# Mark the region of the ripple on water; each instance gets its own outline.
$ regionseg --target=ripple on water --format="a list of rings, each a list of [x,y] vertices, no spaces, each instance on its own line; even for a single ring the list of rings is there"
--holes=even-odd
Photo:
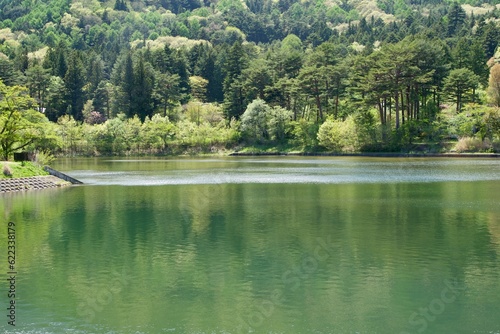
[[[150,161],[160,164],[155,168],[149,168],[145,170],[119,170],[128,165],[122,164],[113,164],[113,171],[91,170],[79,170],[67,171],[71,175],[87,184],[98,185],[116,185],[135,186],[196,184],[253,183],[307,183],[330,184],[355,183],[382,183],[468,181],[500,180],[500,163],[494,159],[486,160],[413,160],[409,161],[391,160],[387,161],[355,160],[294,160],[290,159],[278,160],[244,160],[235,165],[233,161],[211,159],[207,161],[201,160],[185,161],[176,168],[165,169],[165,161]]]

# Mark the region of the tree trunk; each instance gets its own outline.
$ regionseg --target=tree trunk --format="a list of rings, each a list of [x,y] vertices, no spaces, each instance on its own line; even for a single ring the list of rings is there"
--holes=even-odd
[[[387,100],[388,99],[384,98],[383,116],[384,122],[384,126],[387,122]]]
[[[385,124],[384,115],[383,107],[380,99],[378,99],[377,104],[379,112],[380,121],[383,126]]]
[[[412,115],[411,100],[410,88],[408,85],[406,92],[406,99],[407,117],[408,121],[409,121]]]
[[[401,91],[401,99],[400,103],[401,113],[401,125],[404,125],[405,123],[405,113],[404,115],[405,109],[405,104],[403,91]]]
[[[389,122],[392,122],[392,101],[390,97],[389,100],[389,119],[388,117]]]
[[[399,110],[399,93],[400,92],[396,91],[394,96],[395,102],[395,106],[396,122],[395,127],[396,125],[396,129],[399,129],[400,125]]]
[[[336,120],[338,116],[338,110],[339,98],[339,94],[337,89],[337,93],[335,99],[335,111],[334,116]]]
[[[316,94],[315,98],[316,100],[316,105],[318,109],[318,114],[317,121],[321,120],[323,119],[323,115],[322,111],[321,102],[319,94]]]

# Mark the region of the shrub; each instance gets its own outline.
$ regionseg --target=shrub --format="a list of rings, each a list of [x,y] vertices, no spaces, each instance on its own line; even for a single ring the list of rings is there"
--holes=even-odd
[[[290,122],[291,127],[293,128],[292,132],[293,136],[293,143],[300,146],[312,148],[318,146],[318,141],[317,137],[319,126],[317,123],[302,118],[301,120],[295,121]]]
[[[54,157],[50,152],[46,151],[41,151],[36,154],[36,158],[35,162],[39,165],[42,166],[46,166],[51,164],[55,158]]]
[[[4,164],[3,167],[3,172],[4,176],[8,177],[12,177],[12,171],[9,166],[10,165]]]
[[[489,140],[482,141],[478,138],[470,137],[464,137],[459,139],[459,140],[455,146],[455,150],[460,153],[465,152],[477,152],[486,151],[490,149],[491,149],[491,145],[489,141]]]
[[[221,107],[215,104],[209,103],[203,103],[196,101],[191,101],[183,107],[185,111],[185,114],[190,122],[197,123],[197,125],[206,122],[210,123],[212,126],[216,126],[224,119],[222,109]]]
[[[329,150],[336,152],[351,152],[359,150],[359,146],[358,137],[356,131],[356,126],[352,117],[349,117],[344,121],[328,119],[320,126],[317,137],[320,145],[323,146]]]
[[[500,152],[500,141],[493,141],[492,144],[492,148],[493,152],[498,153]]]

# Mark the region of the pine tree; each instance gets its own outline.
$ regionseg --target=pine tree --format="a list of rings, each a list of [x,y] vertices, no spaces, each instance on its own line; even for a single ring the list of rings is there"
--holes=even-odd
[[[98,85],[94,93],[93,102],[94,109],[99,112],[107,118],[111,117],[110,116],[110,90],[111,90],[109,82],[102,80]]]
[[[244,111],[242,87],[238,80],[244,67],[244,54],[241,41],[236,41],[231,47],[228,52],[226,61],[225,72],[225,77],[223,86],[224,92],[224,106],[226,118],[229,120],[234,117],[239,118]]]
[[[448,13],[448,36],[452,36],[454,35],[461,29],[465,22],[466,18],[466,14],[465,12],[460,5],[456,2],[454,2]]]
[[[83,106],[85,99],[83,89],[85,83],[84,76],[84,70],[82,62],[79,55],[76,50],[70,53],[68,60],[68,65],[66,74],[64,77],[65,86],[67,91],[66,98],[71,109],[71,114],[75,120],[83,121],[83,116],[82,112]]]
[[[477,87],[478,81],[478,77],[470,70],[466,68],[461,68],[452,70],[449,75],[445,78],[444,83],[444,90],[448,95],[456,104],[456,110],[457,112],[461,111],[464,102],[469,100],[470,92]]]
[[[97,88],[99,84],[104,78],[104,64],[100,56],[95,54],[91,54],[89,58],[85,67],[87,68],[86,78],[87,84],[86,89],[89,99],[93,99]]]
[[[39,65],[35,65],[26,70],[27,86],[29,90],[30,96],[36,100],[38,105],[38,110],[41,111],[45,108],[46,98],[50,81],[50,70],[46,69]]]
[[[114,7],[114,10],[123,11],[128,11],[128,9],[126,5],[124,0],[116,0]]]
[[[121,84],[121,88],[123,95],[123,99],[122,104],[125,110],[128,117],[132,117],[134,114],[132,103],[133,99],[135,81],[134,83],[134,70],[132,56],[130,52],[126,54],[124,70]]]
[[[14,64],[7,58],[0,56],[0,80],[5,84],[9,86],[14,84],[16,79]]]
[[[146,69],[149,64],[145,62],[143,55],[140,55],[134,70],[134,87],[131,102],[131,110],[134,115],[138,115],[142,122],[147,117],[151,117],[153,113],[153,99],[152,95],[153,91],[154,83],[151,70]]]
[[[190,100],[190,95],[191,86],[190,88],[189,78],[190,74],[188,68],[188,62],[185,53],[181,50],[176,50],[172,55],[173,67],[172,74],[177,74],[179,77],[179,86],[181,90],[181,103],[186,103]]]

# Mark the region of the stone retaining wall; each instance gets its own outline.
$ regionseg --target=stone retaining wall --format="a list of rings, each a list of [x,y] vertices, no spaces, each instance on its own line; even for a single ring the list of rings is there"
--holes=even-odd
[[[31,190],[53,188],[71,185],[71,183],[60,179],[54,176],[49,175],[47,176],[41,176],[22,178],[0,179],[0,193],[13,192],[18,191]]]

